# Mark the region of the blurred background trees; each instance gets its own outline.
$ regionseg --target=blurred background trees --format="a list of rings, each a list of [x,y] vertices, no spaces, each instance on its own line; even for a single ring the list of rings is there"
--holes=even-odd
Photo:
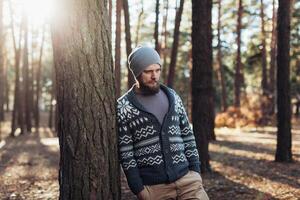
[[[216,127],[224,126],[233,127],[268,125],[276,125],[277,104],[280,97],[277,92],[278,76],[276,79],[278,48],[279,40],[290,39],[290,73],[287,82],[290,86],[290,94],[291,114],[299,115],[300,97],[300,0],[291,0],[290,11],[290,36],[277,37],[277,23],[282,17],[277,15],[279,2],[275,0],[217,0],[212,2],[211,16],[212,50],[212,60],[211,69],[212,86],[209,91],[213,96],[214,110],[216,114],[215,123]],[[55,5],[52,0],[39,1],[35,0],[0,0],[0,120],[9,124],[11,136],[39,131],[39,127],[48,127],[56,131],[57,112],[56,101],[57,91],[53,61],[52,39],[50,28],[51,20],[55,19]],[[149,45],[158,50],[162,59],[162,82],[174,88],[181,96],[191,119],[193,106],[191,79],[196,55],[193,55],[192,45],[198,46],[202,44],[192,44],[192,2],[181,0],[159,0],[151,2],[145,1],[112,0],[108,1],[109,17],[108,23],[111,22],[112,54],[116,85],[116,96],[122,95],[134,82],[133,78],[127,67],[127,57],[133,48],[139,45]],[[41,118],[46,118],[47,123],[41,123]]]

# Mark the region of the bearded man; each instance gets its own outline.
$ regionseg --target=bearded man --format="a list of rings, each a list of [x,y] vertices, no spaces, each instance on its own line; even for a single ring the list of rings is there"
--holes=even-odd
[[[159,82],[161,73],[161,62],[159,54],[152,47],[141,46],[134,49],[128,58],[129,66],[136,79],[136,84],[121,97],[117,100],[117,117],[119,145],[119,158],[127,179],[129,187],[139,200],[193,199],[207,200],[208,196],[203,188],[202,181],[200,174],[200,163],[194,135],[189,123],[187,115],[181,99],[175,91]]]

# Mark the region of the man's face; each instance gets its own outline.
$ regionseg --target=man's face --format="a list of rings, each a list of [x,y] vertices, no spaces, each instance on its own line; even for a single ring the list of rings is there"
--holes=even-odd
[[[137,79],[139,83],[141,91],[146,94],[154,94],[158,92],[160,87],[159,81],[161,72],[161,66],[158,64],[151,64],[153,65],[149,65],[141,74]]]

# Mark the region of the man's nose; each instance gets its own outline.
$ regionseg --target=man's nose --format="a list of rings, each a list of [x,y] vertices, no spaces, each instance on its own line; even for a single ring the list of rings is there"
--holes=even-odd
[[[153,79],[157,79],[158,77],[158,73],[154,72],[153,71],[151,79],[152,78]]]

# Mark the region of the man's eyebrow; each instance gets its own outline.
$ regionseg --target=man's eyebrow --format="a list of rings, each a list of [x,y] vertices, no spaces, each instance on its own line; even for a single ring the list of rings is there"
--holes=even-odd
[[[161,68],[157,69],[147,70],[143,70],[147,72],[148,71],[154,71],[161,70]]]

